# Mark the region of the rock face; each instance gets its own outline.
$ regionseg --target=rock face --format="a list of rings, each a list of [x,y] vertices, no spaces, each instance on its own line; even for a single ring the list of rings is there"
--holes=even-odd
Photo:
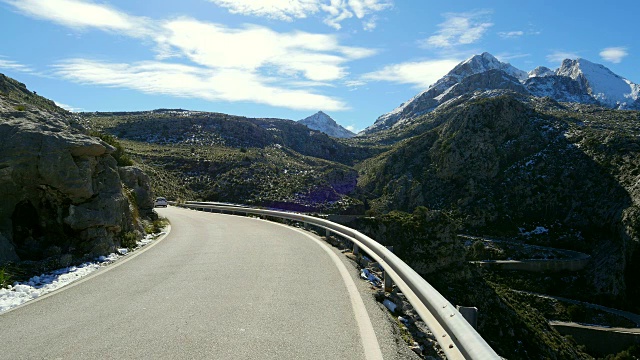
[[[123,188],[115,159],[110,154],[116,149],[101,140],[84,134],[72,116],[60,109],[56,113],[28,102],[18,102],[11,98],[11,93],[0,93],[0,196],[3,200],[0,204],[0,262],[23,260],[40,260],[52,256],[68,254],[78,257],[93,256],[110,252],[118,245],[123,234],[142,230],[140,223]],[[137,188],[131,187],[136,194],[148,191],[148,181],[139,181],[143,176],[131,170],[122,170],[124,174],[133,173],[126,178],[136,179]],[[147,199],[141,195],[137,199],[143,199],[144,205],[148,205]]]
[[[464,230],[500,236],[511,236],[543,226],[550,230],[548,236],[538,236],[538,241],[591,253],[594,265],[590,280],[593,294],[621,298],[627,297],[640,304],[640,288],[637,272],[640,268],[640,191],[638,169],[640,165],[640,147],[637,124],[640,119],[640,112],[613,110],[598,106],[577,104],[561,104],[547,98],[533,98],[514,92],[510,95],[493,96],[493,91],[463,95],[464,100],[430,113],[418,120],[432,125],[424,132],[398,143],[390,151],[357,165],[360,172],[359,186],[368,194],[371,208],[380,212],[395,210],[412,211],[421,205],[433,209],[450,210],[464,215]]]
[[[320,111],[315,114],[299,121],[299,123],[306,125],[310,129],[321,131],[330,136],[340,138],[349,138],[355,136],[355,134],[338,124],[328,115],[321,111]]]
[[[151,189],[151,182],[149,176],[136,166],[128,166],[124,167],[119,167],[118,169],[120,177],[124,186],[132,192],[139,210],[142,215],[146,217],[154,218],[158,215],[153,211],[154,207],[154,195]]]

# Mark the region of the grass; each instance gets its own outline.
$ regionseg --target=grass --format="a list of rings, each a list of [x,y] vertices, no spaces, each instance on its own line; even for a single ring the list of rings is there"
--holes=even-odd
[[[127,232],[122,235],[121,240],[121,246],[125,247],[129,249],[135,248],[137,245],[138,236],[133,232]]]
[[[146,226],[145,227],[145,232],[148,234],[153,234],[160,233],[168,224],[169,226],[169,221],[165,218],[158,218]]]
[[[13,276],[10,274],[7,266],[0,268],[0,288],[2,288],[6,287],[12,283],[13,281]]]

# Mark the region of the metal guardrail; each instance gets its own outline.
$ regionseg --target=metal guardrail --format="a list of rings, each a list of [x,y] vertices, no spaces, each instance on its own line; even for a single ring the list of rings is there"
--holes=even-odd
[[[389,276],[411,304],[421,318],[433,333],[448,359],[502,359],[463,317],[457,309],[415,271],[394,254],[383,246],[367,236],[351,228],[326,220],[302,214],[254,208],[241,205],[199,202],[187,202],[183,204],[169,202],[171,205],[205,211],[221,211],[265,216],[291,220],[313,225],[327,230],[327,234],[333,232],[353,242],[355,251],[361,249],[380,264],[385,272],[385,276]]]

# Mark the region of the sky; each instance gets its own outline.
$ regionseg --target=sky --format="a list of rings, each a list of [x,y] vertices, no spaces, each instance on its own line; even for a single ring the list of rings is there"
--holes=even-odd
[[[376,119],[427,88],[460,62],[476,54],[488,52],[522,70],[529,71],[540,65],[556,69],[565,58],[584,58],[604,65],[615,73],[636,83],[640,83],[640,42],[636,25],[640,11],[640,1],[556,1],[468,0],[446,1],[410,0],[0,0],[0,72],[26,84],[28,88],[72,111],[136,111],[171,108],[218,112],[249,117],[267,117],[299,120],[322,110],[349,130],[357,132],[371,125]]]

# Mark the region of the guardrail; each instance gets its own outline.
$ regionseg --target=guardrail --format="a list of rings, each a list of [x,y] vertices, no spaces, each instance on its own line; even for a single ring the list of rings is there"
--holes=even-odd
[[[241,205],[198,202],[187,202],[183,204],[168,202],[172,205],[204,211],[221,211],[272,217],[301,222],[326,229],[328,235],[332,232],[353,242],[355,253],[361,249],[381,265],[385,272],[385,277],[390,277],[414,308],[417,313],[433,333],[448,359],[497,359],[501,358],[463,317],[457,309],[415,271],[394,254],[383,246],[367,236],[351,228],[326,220],[302,214],[254,208]]]

